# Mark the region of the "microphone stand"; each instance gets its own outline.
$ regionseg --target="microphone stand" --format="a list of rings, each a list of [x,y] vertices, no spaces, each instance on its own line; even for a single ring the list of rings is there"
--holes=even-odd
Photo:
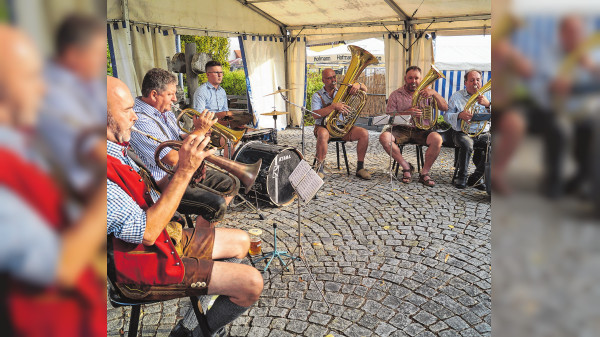
[[[304,114],[305,112],[309,112],[314,115],[318,116],[318,118],[321,118],[321,116],[312,111],[307,109],[303,106],[301,106],[290,101],[289,100],[283,93],[280,93],[285,102],[286,102],[292,105],[301,109],[302,113],[302,127],[301,125],[302,133],[302,138],[301,142],[302,146],[302,152],[303,158],[305,155],[305,130]]]

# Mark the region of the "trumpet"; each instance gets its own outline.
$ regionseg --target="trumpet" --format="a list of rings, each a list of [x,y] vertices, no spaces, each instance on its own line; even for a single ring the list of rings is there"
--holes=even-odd
[[[236,182],[230,190],[225,192],[220,192],[199,183],[194,182],[200,175],[203,169],[204,164],[231,177],[236,177],[244,185],[245,189],[244,193],[247,194],[253,185],[261,168],[262,158],[253,164],[247,164],[239,163],[219,156],[209,155],[196,172],[192,180],[193,185],[204,189],[212,193],[222,196],[230,196],[238,187]],[[141,131],[132,126],[132,130],[160,144],[154,152],[154,158],[157,166],[172,176],[175,172],[160,160],[160,152],[166,147],[179,150],[183,142],[171,140],[169,141],[162,141],[151,135]]]
[[[216,134],[229,140],[231,143],[232,148],[235,148],[236,144],[240,141],[245,134],[246,130],[237,131],[226,127],[221,124],[217,122],[211,126],[211,132]],[[186,108],[179,113],[177,117],[177,124],[183,132],[188,134],[193,131],[185,128],[181,119],[185,116],[192,118],[195,116],[201,116],[201,113],[194,109],[190,108]],[[212,144],[215,148],[220,148],[220,144]]]

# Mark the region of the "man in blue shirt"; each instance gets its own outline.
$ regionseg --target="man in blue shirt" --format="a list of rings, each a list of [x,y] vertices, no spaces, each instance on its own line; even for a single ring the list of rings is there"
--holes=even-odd
[[[221,63],[214,61],[208,61],[205,67],[207,78],[207,82],[199,86],[194,93],[192,108],[198,111],[208,110],[215,113],[220,122],[225,116],[231,116],[228,106],[226,91],[220,86],[223,80],[223,72]],[[226,139],[215,134],[213,134],[211,143],[216,146],[218,145],[224,149],[223,157],[229,157],[229,151]],[[225,121],[220,124],[226,125]]]
[[[317,138],[317,143],[316,156],[317,161],[316,165],[319,175],[323,176],[323,169],[329,141],[331,137],[327,129],[321,125],[324,118],[334,111],[340,111],[343,116],[347,115],[350,111],[350,107],[342,102],[333,103],[333,100],[338,90],[336,75],[333,69],[329,68],[323,70],[322,74],[323,88],[313,94],[311,107],[314,113],[322,117],[315,120],[314,133]],[[367,130],[361,127],[353,126],[347,134],[341,139],[347,141],[357,141],[357,167],[356,174],[359,178],[367,180],[371,179],[370,173],[364,168],[364,160],[368,146],[369,135]],[[349,93],[352,95],[359,91],[367,91],[366,85],[355,81],[349,89]]]
[[[459,146],[458,175],[454,186],[460,189],[464,189],[467,185],[472,186],[483,186],[479,183],[484,174],[486,155],[486,149],[490,136],[489,130],[491,122],[488,122],[481,134],[473,138],[463,132],[461,128],[461,121],[469,121],[473,117],[472,113],[464,110],[466,104],[469,98],[479,90],[482,86],[482,73],[477,70],[470,70],[464,76],[465,89],[459,90],[452,95],[449,101],[449,107],[448,111],[444,116],[445,121],[449,123],[454,130],[453,135],[453,140],[455,145]],[[475,105],[479,104],[487,109],[491,109],[491,96],[489,91],[478,97]],[[475,172],[467,178],[469,160],[473,153],[473,161],[476,166]],[[477,123],[473,123],[469,131],[473,132]]]
[[[163,69],[153,68],[145,75],[142,84],[142,96],[135,98],[134,110],[139,118],[135,123],[136,128],[162,141],[182,139],[176,118],[171,109],[172,103],[176,101],[176,88],[177,78],[171,73]],[[208,222],[214,223],[222,219],[229,203],[237,193],[237,188],[229,195],[223,196],[212,193],[201,188],[189,186],[178,210],[182,213],[189,214],[198,214]],[[155,141],[138,133],[133,133],[131,137],[132,147],[157,181],[166,176],[166,172],[159,168],[154,159],[154,154],[159,144]],[[214,170],[207,170],[204,179],[200,182],[206,186],[223,193],[232,190],[234,184],[239,185],[235,177],[231,177]],[[169,166],[173,167],[178,163],[179,155],[177,150],[166,148],[159,155],[160,160]],[[203,118],[195,118],[193,123],[197,124]]]

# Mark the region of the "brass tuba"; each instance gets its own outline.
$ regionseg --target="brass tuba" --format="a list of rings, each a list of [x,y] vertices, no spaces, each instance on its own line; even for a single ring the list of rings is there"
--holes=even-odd
[[[484,85],[474,94],[469,98],[465,106],[464,111],[470,112],[474,115],[482,112],[485,108],[477,103],[477,97],[484,94],[491,89],[491,80],[490,80]],[[461,129],[463,132],[471,137],[475,137],[482,133],[486,126],[489,120],[477,121],[469,121],[461,120]],[[476,125],[476,131],[470,132],[473,125]]]
[[[422,97],[420,91],[426,88],[435,81],[440,78],[445,78],[445,77],[433,64],[430,70],[423,79],[413,94],[411,107],[422,109],[422,117],[413,117],[412,119],[415,126],[416,127],[423,130],[428,130],[432,128],[436,125],[439,114],[437,102],[433,97],[426,98]]]
[[[232,144],[232,148],[235,148],[236,144],[240,141],[245,134],[246,130],[242,130],[238,131],[228,128],[217,122],[211,126],[211,132],[215,134],[219,135],[229,140]],[[196,116],[200,116],[202,114],[196,110],[191,108],[188,108],[181,111],[177,117],[177,124],[182,131],[188,134],[192,132],[184,127],[181,119],[185,116],[192,118],[196,115]],[[219,149],[220,144],[211,144]]]
[[[245,164],[236,162],[219,156],[211,155],[206,158],[202,165],[207,165],[212,168],[221,172],[229,176],[235,176],[244,185],[246,195],[252,187],[257,177],[261,167],[262,159],[253,164]],[[141,131],[132,126],[132,130],[153,140],[159,143],[154,155],[157,166],[172,176],[175,172],[166,166],[160,159],[159,154],[166,146],[177,150],[182,146],[183,141],[162,141],[146,133]],[[230,190],[222,193],[201,184],[197,184],[193,182],[204,168],[201,166],[196,172],[192,180],[193,185],[202,188],[212,193],[226,197],[232,195],[237,186],[234,184]]]
[[[347,134],[355,123],[366,102],[366,92],[360,91],[354,95],[349,95],[349,87],[354,83],[365,68],[370,65],[379,63],[377,58],[367,51],[357,46],[349,45],[348,47],[352,56],[349,67],[335,96],[331,103],[342,102],[351,107],[351,112],[341,120],[340,117],[341,112],[336,110],[332,112],[323,119],[323,124],[327,129],[333,138],[342,138]]]

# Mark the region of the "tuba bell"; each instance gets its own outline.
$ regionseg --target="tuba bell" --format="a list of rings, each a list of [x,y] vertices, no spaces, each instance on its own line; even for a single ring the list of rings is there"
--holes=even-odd
[[[238,131],[228,128],[217,122],[211,126],[211,132],[227,139],[232,143],[232,148],[235,148],[236,144],[240,141],[245,134],[246,130],[242,130]],[[181,111],[177,117],[177,124],[182,131],[188,134],[192,132],[184,127],[181,119],[185,116],[192,118],[195,116],[199,116],[202,114],[196,110],[191,108],[188,108]],[[216,147],[221,148],[220,144],[211,144]]]
[[[423,79],[413,94],[411,107],[422,109],[422,116],[412,118],[413,124],[418,128],[424,130],[429,130],[436,125],[439,114],[437,102],[433,97],[426,98],[422,97],[420,91],[426,88],[435,81],[440,78],[446,78],[434,65],[432,65],[430,70]]]
[[[323,124],[329,132],[332,138],[342,138],[347,134],[355,123],[366,102],[367,93],[360,91],[354,95],[349,95],[349,88],[357,79],[365,68],[370,65],[379,63],[377,58],[367,51],[357,46],[349,45],[348,47],[352,56],[350,64],[346,73],[332,103],[343,102],[350,107],[351,112],[341,120],[340,118],[341,112],[336,110],[323,119]]]
[[[491,80],[490,80],[484,85],[474,94],[469,98],[465,106],[464,110],[473,114],[473,115],[484,112],[485,108],[477,103],[477,97],[484,94],[491,89]],[[487,120],[479,121],[469,121],[461,120],[461,130],[466,134],[471,137],[475,137],[482,133],[486,126],[488,122]],[[475,131],[471,132],[472,127],[475,126]]]

